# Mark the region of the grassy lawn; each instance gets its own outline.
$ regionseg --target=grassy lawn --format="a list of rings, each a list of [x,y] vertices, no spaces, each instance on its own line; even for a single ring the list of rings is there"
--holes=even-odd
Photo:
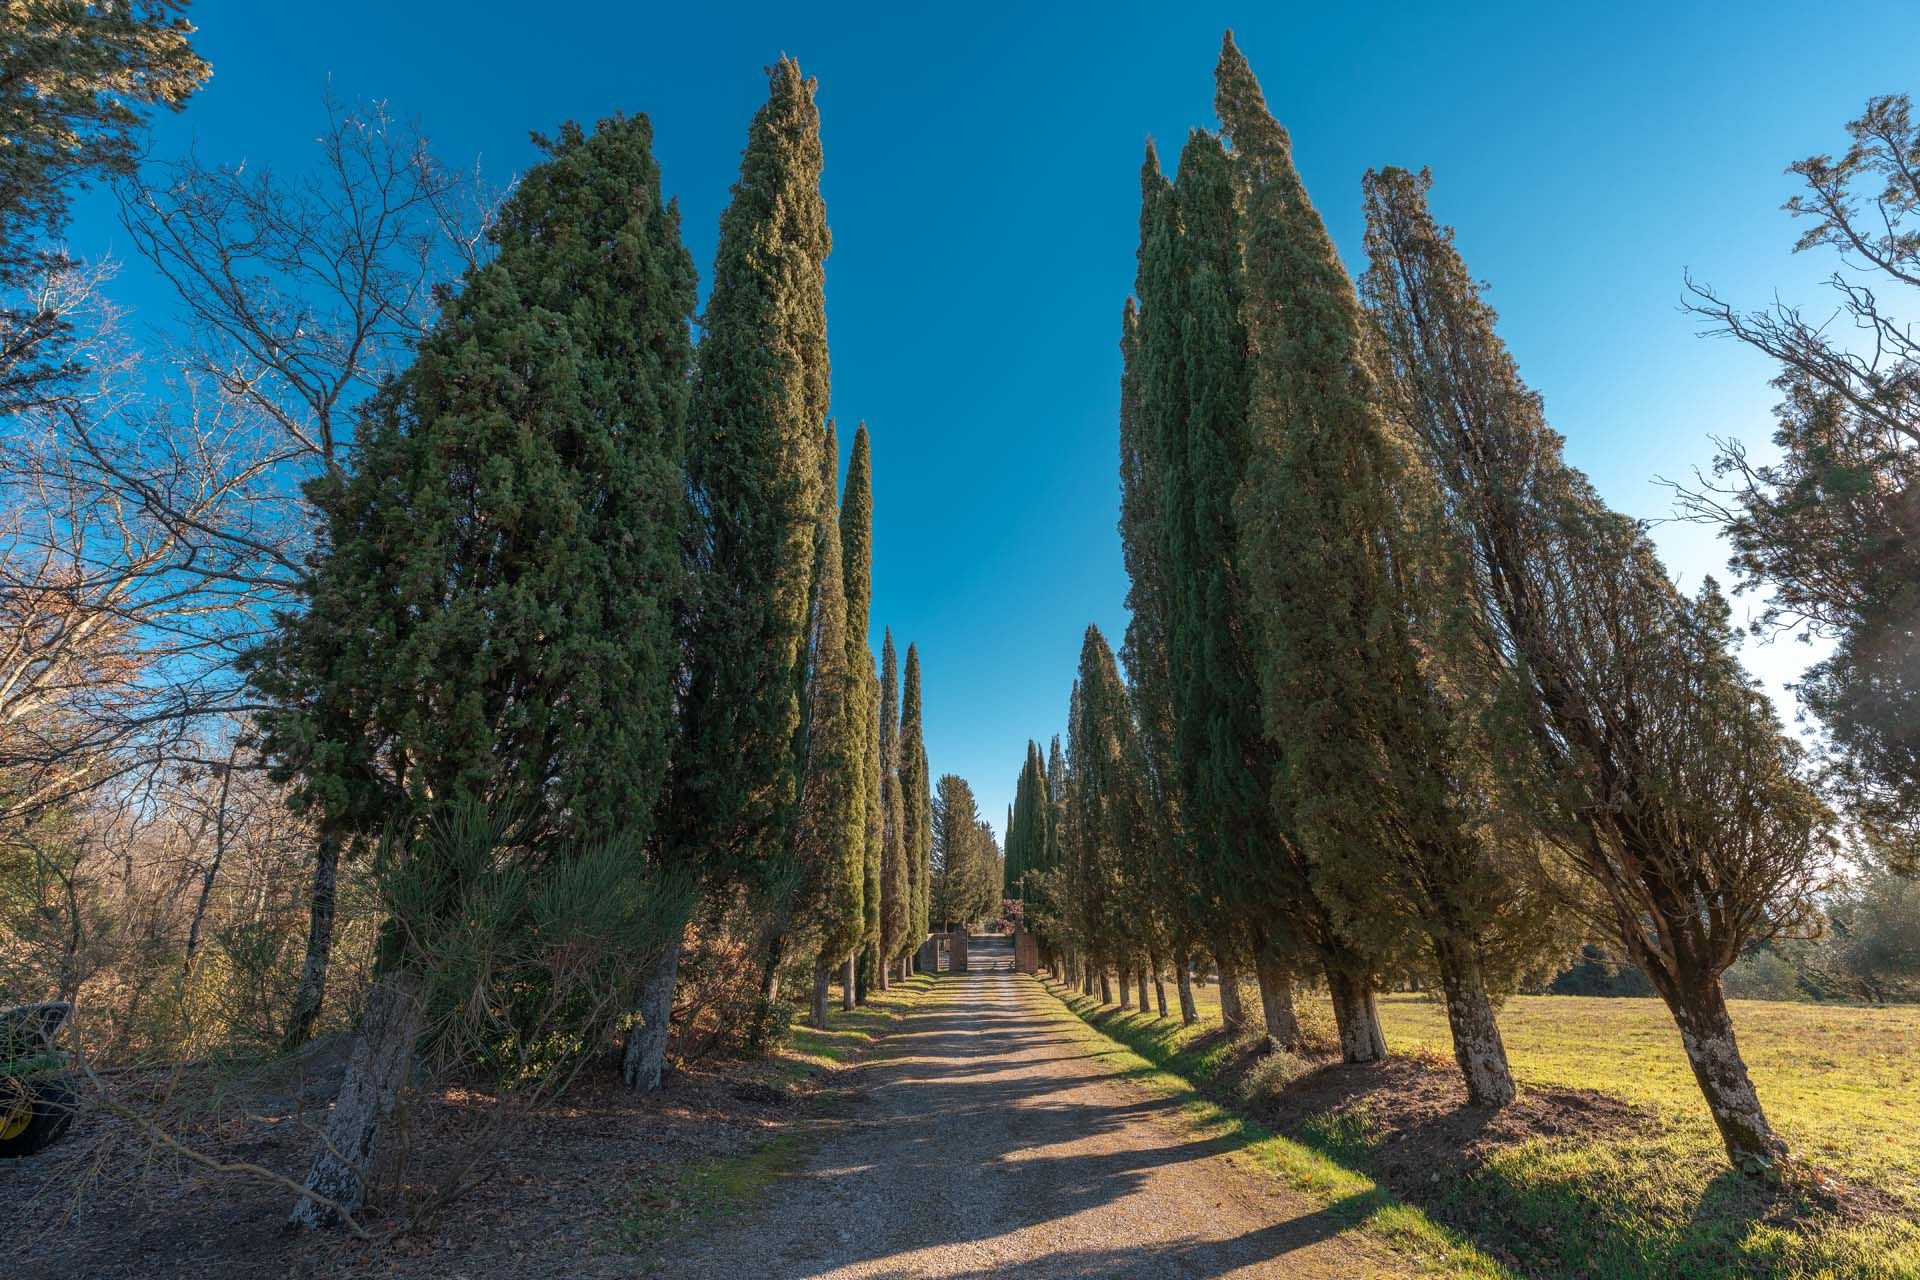
[[[1804,1161],[1882,1194],[1844,1217],[1798,1197],[1762,1194],[1729,1171],[1665,1009],[1657,1001],[1561,997],[1515,997],[1500,1017],[1516,1074],[1526,1084],[1594,1090],[1628,1100],[1647,1118],[1629,1131],[1562,1139],[1538,1138],[1497,1150],[1470,1178],[1445,1181],[1418,1195],[1419,1203],[1525,1273],[1570,1277],[1920,1277],[1920,1009],[1877,1009],[1736,1001],[1734,1014],[1743,1046],[1770,1116]],[[1120,1018],[1109,1008],[1101,1027],[1164,1068],[1201,1083],[1215,1082],[1229,1054],[1194,1044],[1217,1020],[1217,990],[1197,991],[1203,1022],[1192,1030],[1133,1011]],[[1419,996],[1383,998],[1382,1015],[1390,1048],[1451,1055],[1443,1009]],[[1363,1119],[1348,1115],[1335,1122],[1307,1122],[1290,1136],[1345,1166],[1365,1172],[1373,1139]],[[1327,1026],[1330,1013],[1309,996],[1300,1002],[1304,1022]]]

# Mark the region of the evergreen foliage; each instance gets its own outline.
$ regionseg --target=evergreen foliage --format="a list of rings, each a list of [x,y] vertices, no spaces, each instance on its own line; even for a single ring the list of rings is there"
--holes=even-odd
[[[500,254],[454,297],[411,367],[376,396],[359,431],[352,474],[315,480],[309,494],[325,520],[302,612],[283,616],[278,636],[251,657],[250,680],[275,706],[260,721],[276,770],[328,824],[371,836],[385,830],[416,831],[463,800],[515,818],[510,843],[539,850],[620,831],[642,844],[650,837],[669,756],[674,606],[684,587],[679,542],[686,523],[681,474],[694,268],[679,241],[677,210],[662,201],[646,118],[607,120],[591,137],[568,125],[507,204],[493,233]]]
[[[902,797],[902,831],[910,891],[910,905],[907,944],[909,948],[917,947],[929,930],[931,898],[932,806],[931,783],[923,733],[920,664],[916,645],[910,644],[906,655],[902,680],[899,780]]]
[[[1435,486],[1402,427],[1384,414],[1367,347],[1367,325],[1351,281],[1293,166],[1288,137],[1268,113],[1250,71],[1229,37],[1221,56],[1219,108],[1247,177],[1248,307],[1252,341],[1254,462],[1240,497],[1240,517],[1267,732],[1281,754],[1294,795],[1294,822],[1311,864],[1314,890],[1355,952],[1366,954],[1377,971],[1424,932],[1440,973],[1460,1064],[1475,1102],[1503,1106],[1515,1093],[1491,1004],[1486,952],[1517,941],[1551,945],[1540,902],[1522,875],[1531,833],[1505,831],[1494,794],[1489,750],[1476,719],[1484,688],[1454,655],[1469,651],[1462,545],[1442,517]]]
[[[909,951],[913,917],[912,888],[906,832],[906,817],[900,770],[901,754],[898,711],[899,703],[897,661],[891,631],[884,631],[879,719],[883,824],[881,898],[881,937],[882,979],[884,987],[887,970]]]
[[[840,530],[846,601],[848,662],[858,676],[860,701],[854,723],[865,727],[866,752],[861,781],[862,803],[861,927],[857,947],[876,947],[880,935],[881,875],[884,840],[884,820],[880,768],[880,688],[869,640],[872,589],[873,515],[871,441],[864,422],[857,428],[840,515]]]
[[[829,420],[821,456],[825,471],[818,527],[815,598],[810,641],[802,788],[793,859],[802,878],[797,925],[819,933],[817,975],[822,975],[858,948],[864,927],[863,895],[866,863],[865,772],[867,746],[862,665],[855,661],[848,626],[847,581],[842,562],[843,515],[836,500],[837,436]],[[817,1008],[818,1021],[824,1021],[824,1008]]]
[[[716,876],[742,878],[753,890],[778,893],[789,881],[803,758],[808,643],[823,490],[822,440],[829,390],[823,267],[831,243],[819,190],[822,157],[813,81],[803,78],[795,61],[784,58],[771,70],[769,99],[755,115],[720,234],[689,412],[687,479],[700,519],[694,554],[698,590],[689,620],[684,743],[675,771],[675,837],[678,845]]]
[[[537,926],[541,903],[578,887],[570,861],[607,848],[624,851],[636,947],[668,944],[687,902],[682,894],[658,894],[648,858],[667,770],[674,680],[673,610],[683,591],[681,474],[694,268],[680,244],[677,211],[662,201],[645,117],[604,121],[591,137],[569,124],[525,177],[492,231],[499,255],[451,298],[412,366],[375,396],[357,433],[353,471],[325,476],[309,494],[325,520],[306,584],[306,609],[281,617],[278,635],[250,657],[250,680],[274,704],[259,720],[272,765],[325,826],[365,838],[381,835],[376,871],[389,905],[378,976],[308,1188],[351,1212],[363,1198],[365,1165],[406,1085],[427,1006],[436,999],[434,960],[475,923],[461,913],[492,900],[502,918]],[[489,831],[481,853],[470,842],[435,837],[463,815],[479,815]],[[549,1001],[577,999],[620,1013],[618,991],[549,993]],[[321,1226],[336,1209],[303,1197],[295,1221]],[[627,975],[643,972],[657,952],[627,953],[609,960]],[[621,859],[593,853],[596,883]],[[539,1009],[529,988],[516,988],[515,1009]]]

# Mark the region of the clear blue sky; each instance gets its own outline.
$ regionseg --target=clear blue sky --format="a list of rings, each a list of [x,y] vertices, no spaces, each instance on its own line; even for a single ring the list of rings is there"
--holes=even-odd
[[[1873,93],[1920,89],[1920,6],[1867,0],[1832,11],[1802,4],[1333,4],[1016,6],[356,3],[304,6],[201,0],[190,10],[216,74],[186,112],[156,129],[156,155],[196,142],[205,160],[263,160],[291,173],[310,157],[327,78],[342,99],[383,99],[424,126],[442,157],[508,176],[534,160],[527,132],[622,111],[651,114],[663,171],[705,286],[719,216],[769,64],[784,50],[820,81],[833,255],[827,266],[834,408],[844,427],[864,418],[874,431],[877,545],[875,623],[921,645],[932,768],[966,775],[999,829],[1027,740],[1060,731],[1084,625],[1096,621],[1116,643],[1124,628],[1115,453],[1119,313],[1133,276],[1140,149],[1151,134],[1171,165],[1189,126],[1212,125],[1210,73],[1222,28],[1232,26],[1293,140],[1307,183],[1351,265],[1360,266],[1359,178],[1368,165],[1432,166],[1436,212],[1455,227],[1470,269],[1493,284],[1505,335],[1579,464],[1618,508],[1651,517],[1671,511],[1655,481],[1709,461],[1713,433],[1767,439],[1766,366],[1727,342],[1702,339],[1679,309],[1684,269],[1755,305],[1774,294],[1826,306],[1815,286],[1827,263],[1792,258],[1786,163],[1844,146],[1843,126]],[[1671,567],[1690,582],[1723,566],[1711,533],[1671,524],[1656,531]],[[83,256],[128,251],[101,198],[83,203],[70,243]],[[122,298],[159,324],[165,296],[130,263],[119,285]],[[1775,682],[1804,665],[1805,649],[1747,646],[1749,664]]]

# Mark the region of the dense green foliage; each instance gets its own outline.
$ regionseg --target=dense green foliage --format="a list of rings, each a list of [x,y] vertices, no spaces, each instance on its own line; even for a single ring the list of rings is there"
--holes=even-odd
[[[253,657],[252,681],[275,705],[260,721],[277,766],[324,822],[365,835],[414,831],[464,800],[513,817],[512,844],[539,851],[619,831],[641,844],[650,838],[671,742],[674,606],[684,587],[679,545],[685,524],[681,471],[694,275],[673,208],[662,202],[646,119],[608,120],[591,136],[569,125],[519,187],[493,231],[500,255],[465,284],[408,371],[380,393],[361,424],[352,475],[317,480],[311,497],[326,519],[303,612],[285,617],[278,637]]]
[[[831,243],[818,186],[822,159],[814,84],[785,58],[772,70],[769,100],[755,115],[730,203],[723,217],[689,413],[687,478],[701,521],[694,559],[698,585],[687,640],[690,667],[683,699],[685,741],[675,768],[675,842],[716,875],[741,878],[756,891],[780,895],[787,886],[802,772],[810,606],[813,602],[825,468],[821,457],[829,391],[823,268]]]
[[[930,921],[936,932],[954,925],[972,925],[999,919],[1002,897],[1002,867],[1000,850],[991,830],[979,814],[977,801],[967,780],[952,774],[942,774],[935,787],[931,803]]]
[[[897,769],[902,800],[902,841],[906,859],[909,909],[907,939],[909,947],[916,946],[930,929],[932,826],[932,784],[923,733],[920,664],[916,645],[909,644],[902,675],[901,718],[898,742],[899,758]]]

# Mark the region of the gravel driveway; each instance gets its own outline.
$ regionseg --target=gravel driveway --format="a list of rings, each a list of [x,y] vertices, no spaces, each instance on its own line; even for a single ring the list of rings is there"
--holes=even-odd
[[[1197,1135],[1174,1114],[1177,1105],[1115,1077],[1110,1065],[1089,1054],[1076,1019],[1034,979],[1010,973],[1004,940],[980,940],[970,975],[949,975],[886,1036],[884,1055],[857,1070],[857,1100],[803,1173],[775,1187],[764,1210],[693,1246],[675,1275],[716,1280],[882,1277],[1365,1277],[1402,1274],[1388,1258],[1339,1230],[1315,1205],[1234,1162],[1234,1139]]]

